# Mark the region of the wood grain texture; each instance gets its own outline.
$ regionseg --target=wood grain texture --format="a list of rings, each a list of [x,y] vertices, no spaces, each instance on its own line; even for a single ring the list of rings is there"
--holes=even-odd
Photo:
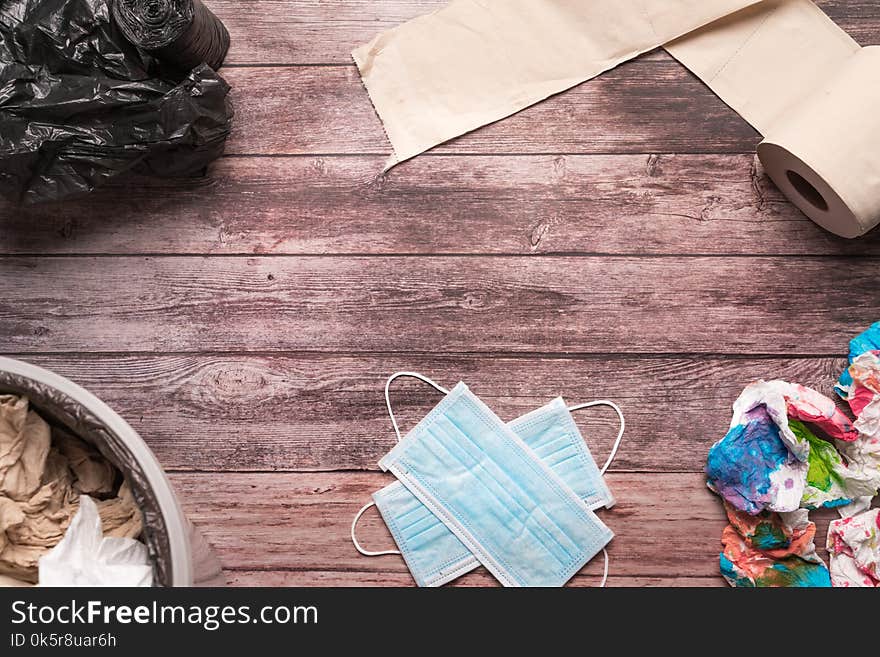
[[[251,351],[489,353],[678,353],[839,355],[854,332],[880,318],[880,300],[876,293],[877,258],[847,259],[556,257],[181,258],[8,258],[0,259],[0,278],[8,282],[0,306],[0,336],[6,352]]]
[[[830,393],[850,337],[880,317],[876,288],[880,233],[848,243],[820,231],[784,200],[754,162],[759,135],[680,65],[658,50],[590,82],[380,175],[389,144],[347,53],[379,32],[442,5],[446,0],[207,0],[233,34],[225,75],[232,85],[237,120],[227,153],[204,178],[178,181],[127,180],[77,202],[26,209],[0,204],[0,351],[44,365],[92,389],[134,425],[169,470],[189,515],[217,548],[233,585],[412,585],[400,558],[362,558],[347,540],[351,516],[389,477],[375,472],[377,459],[394,444],[381,392],[386,375],[397,369],[418,369],[449,385],[462,378],[506,419],[519,415],[562,393],[572,402],[604,397],[623,404],[629,429],[609,481],[621,503],[603,516],[618,535],[611,547],[611,586],[724,586],[716,568],[724,512],[700,475],[708,446],[725,433],[734,397],[752,379],[783,377]],[[880,43],[880,4],[869,0],[831,0],[819,4],[863,44]],[[415,382],[401,382],[393,394],[402,424],[411,427],[437,398]],[[577,418],[598,459],[607,453],[617,428],[612,413],[598,409]],[[369,546],[390,546],[390,536],[373,513],[360,533]],[[574,579],[574,585],[597,585],[601,558]],[[456,584],[494,585],[482,569]],[[820,545],[831,513],[818,513]]]
[[[203,474],[173,474],[172,481],[181,496],[186,513],[201,527],[227,570],[354,571],[407,574],[407,568],[400,557],[367,558],[359,554],[350,542],[349,533],[352,518],[373,492],[394,480],[387,475],[370,473],[280,474]],[[610,477],[609,484],[619,499],[614,509],[598,513],[616,534],[609,550],[614,576],[663,577],[675,574],[688,577],[716,577],[721,531],[726,523],[721,503],[706,488],[700,475],[623,474]],[[393,542],[377,512],[365,514],[358,528],[358,539],[370,549],[393,549]],[[602,558],[589,563],[584,573],[594,576],[602,572]]]
[[[463,136],[431,151],[435,154],[602,153],[753,153],[761,137],[707,88],[680,65],[672,61],[647,64],[632,62],[502,121]],[[229,154],[347,154],[362,153],[388,154],[392,151],[355,68],[310,66],[287,68],[230,68],[224,75],[233,87],[232,96],[236,112],[236,126],[226,147]]]
[[[397,556],[370,558],[360,555],[351,544],[349,533],[352,518],[374,491],[393,481],[388,475],[369,473],[282,474],[191,474],[171,475],[188,515],[201,526],[235,584],[303,585],[378,584],[413,585],[402,559]],[[616,535],[609,547],[610,571],[618,585],[671,584],[723,585],[718,569],[721,530],[727,523],[720,500],[707,489],[700,474],[648,474],[610,474],[609,483],[619,502],[613,509],[597,512]],[[390,549],[395,546],[377,511],[367,512],[358,527],[358,539],[369,549]],[[602,557],[595,559],[572,581],[572,585],[596,585],[602,570]],[[835,514],[826,510],[816,514],[819,553],[825,558],[824,541],[828,521]],[[461,585],[489,585],[494,581],[482,568],[456,582]]]
[[[844,240],[822,230],[782,196],[761,171],[754,155],[562,155],[491,157],[451,156],[420,158],[381,177],[382,156],[262,158],[225,158],[213,167],[209,178],[179,181],[143,178],[109,186],[80,201],[9,210],[0,225],[0,254],[83,253],[132,254],[503,254],[602,253],[624,255],[655,254],[880,255],[880,230],[860,240]]]
[[[709,446],[724,435],[728,427],[733,399],[752,380],[779,378],[797,381],[833,396],[831,385],[845,366],[845,359],[643,358],[621,356],[573,358],[437,355],[356,356],[278,355],[259,356],[213,355],[173,356],[42,356],[27,359],[68,377],[92,391],[128,420],[153,449],[164,467],[176,470],[260,470],[283,471],[377,470],[377,462],[396,442],[386,411],[383,394],[384,381],[391,372],[404,369],[421,371],[448,387],[462,379],[504,419],[514,419],[562,394],[570,404],[608,397],[622,406],[627,422],[626,434],[612,471],[702,472]],[[440,399],[434,391],[418,381],[401,379],[392,388],[392,401],[402,429],[414,426]],[[609,408],[578,412],[576,418],[596,460],[601,464],[610,450],[618,428],[616,416]]]
[[[233,37],[226,65],[281,64],[350,64],[350,50],[369,41],[378,33],[447,4],[446,0],[337,0],[331,4],[324,0],[205,0],[207,4],[224,22]],[[880,7],[871,0],[818,0],[818,4],[840,25],[864,45],[880,42]]]
[[[407,573],[347,571],[329,571],[307,570],[303,571],[263,570],[230,570],[225,573],[228,586],[245,587],[398,587],[415,586],[412,577]],[[609,575],[607,587],[612,588],[657,587],[727,587],[725,581],[720,577],[625,577]],[[498,582],[483,568],[446,585],[450,587],[499,587]],[[602,576],[584,573],[574,577],[570,586],[581,587],[600,586]]]

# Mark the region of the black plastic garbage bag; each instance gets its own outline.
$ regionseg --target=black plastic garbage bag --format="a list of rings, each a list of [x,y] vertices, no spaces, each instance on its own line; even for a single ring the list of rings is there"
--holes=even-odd
[[[111,19],[110,0],[0,0],[0,195],[29,204],[81,195],[128,171],[160,176],[191,176],[201,174],[207,165],[222,154],[233,116],[226,81],[205,64],[184,74],[168,69],[150,55],[128,43]]]

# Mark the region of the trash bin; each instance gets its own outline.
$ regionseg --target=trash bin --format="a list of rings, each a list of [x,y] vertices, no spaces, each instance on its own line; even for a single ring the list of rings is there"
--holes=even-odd
[[[186,518],[170,483],[152,451],[134,429],[113,410],[91,393],[67,379],[42,368],[16,360],[0,357],[0,394],[13,394],[27,397],[32,407],[48,422],[62,427],[94,446],[125,475],[143,515],[144,527],[142,539],[153,558],[155,584],[162,586],[222,586],[226,584],[220,563],[201,534]]]

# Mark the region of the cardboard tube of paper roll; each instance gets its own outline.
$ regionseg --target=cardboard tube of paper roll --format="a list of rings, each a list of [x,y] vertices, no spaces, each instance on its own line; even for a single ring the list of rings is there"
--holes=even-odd
[[[880,224],[880,46],[859,50],[835,77],[818,89],[777,123],[758,147],[758,155],[767,173],[788,198],[810,218],[828,231],[847,238],[859,237]]]

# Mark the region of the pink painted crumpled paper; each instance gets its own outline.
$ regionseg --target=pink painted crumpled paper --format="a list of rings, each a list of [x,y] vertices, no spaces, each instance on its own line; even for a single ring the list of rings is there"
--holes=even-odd
[[[829,528],[827,547],[831,556],[831,578],[834,587],[880,587],[880,509],[874,509],[852,517],[842,518],[832,522]]]

